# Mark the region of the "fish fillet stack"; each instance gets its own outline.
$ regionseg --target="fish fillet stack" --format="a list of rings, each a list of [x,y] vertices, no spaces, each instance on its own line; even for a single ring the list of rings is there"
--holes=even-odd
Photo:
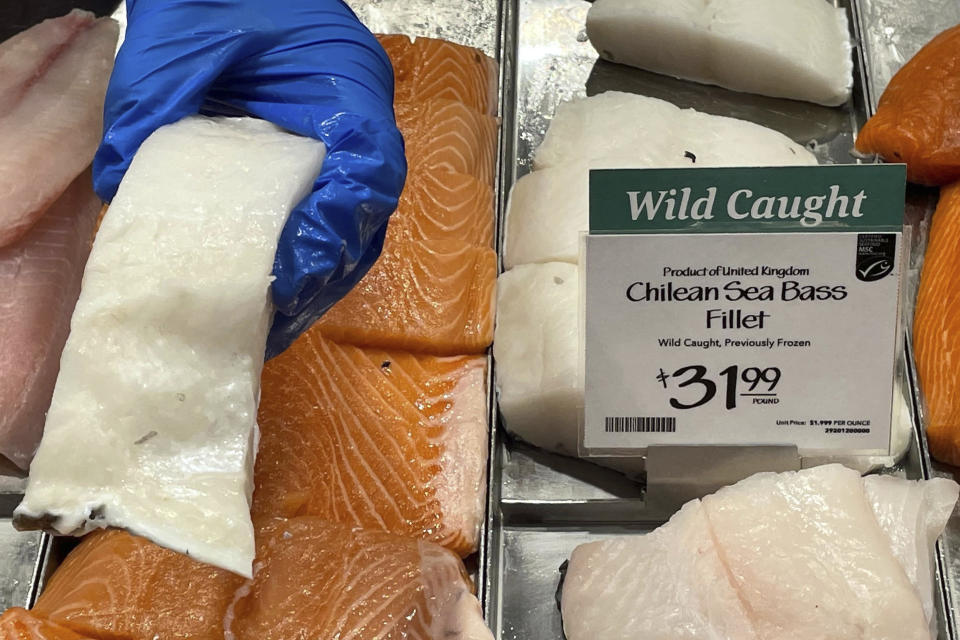
[[[39,443],[59,367],[59,360],[69,329],[70,316],[77,299],[100,201],[93,191],[89,167],[101,134],[103,103],[118,31],[117,23],[79,10],[65,16],[48,20],[0,44],[0,193],[5,194],[0,207],[0,455],[26,470]]]
[[[352,526],[432,541],[466,557],[476,550],[484,506],[488,429],[485,350],[492,340],[496,257],[493,249],[493,175],[497,136],[495,63],[477,50],[436,39],[391,35],[379,36],[395,67],[398,125],[405,138],[409,172],[397,212],[391,218],[382,255],[359,285],[286,351],[265,366],[259,415],[262,439],[256,467],[255,518],[313,516]]]
[[[565,635],[570,640],[701,638],[761,639],[817,638],[926,640],[937,635],[932,565],[934,544],[946,525],[959,495],[957,483],[943,479],[917,482],[887,477],[861,478],[857,472],[835,464],[796,472],[759,474],[686,505],[663,526],[645,535],[610,539],[578,546],[571,556],[563,586],[561,605]]]
[[[494,356],[497,362],[497,389],[506,429],[535,446],[566,455],[577,455],[578,417],[584,391],[578,377],[579,340],[578,313],[580,294],[579,251],[580,235],[588,229],[588,178],[590,168],[641,168],[815,165],[817,159],[806,149],[777,132],[749,122],[682,109],[662,100],[618,92],[610,92],[560,105],[534,158],[534,171],[520,178],[512,189],[507,213],[504,262],[507,270],[498,281],[498,310]]]

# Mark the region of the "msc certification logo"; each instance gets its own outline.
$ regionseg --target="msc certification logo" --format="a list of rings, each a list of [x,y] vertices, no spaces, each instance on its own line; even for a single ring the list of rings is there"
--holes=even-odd
[[[894,269],[896,257],[896,245],[897,239],[896,234],[858,234],[857,251],[855,267],[857,280],[868,282],[877,281],[890,274]]]

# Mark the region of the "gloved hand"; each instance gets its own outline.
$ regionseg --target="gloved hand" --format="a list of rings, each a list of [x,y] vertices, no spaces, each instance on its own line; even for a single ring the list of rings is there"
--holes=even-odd
[[[106,94],[103,140],[94,160],[94,189],[109,203],[140,144],[157,128],[198,112],[213,115],[250,115],[268,120],[287,130],[324,141],[328,152],[311,194],[293,210],[281,236],[274,267],[273,297],[277,310],[267,346],[267,358],[279,353],[356,284],[374,262],[382,248],[388,218],[395,208],[407,174],[402,138],[396,128],[392,105],[394,79],[390,62],[377,41],[341,0],[127,0],[128,26]]]

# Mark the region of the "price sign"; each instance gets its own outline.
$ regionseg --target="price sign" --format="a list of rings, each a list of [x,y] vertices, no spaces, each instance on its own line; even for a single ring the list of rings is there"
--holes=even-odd
[[[584,370],[586,395],[582,447],[584,455],[622,454],[653,445],[796,445],[802,454],[889,454],[895,366],[898,353],[905,169],[901,164],[747,169],[605,170],[591,172],[590,232],[584,243]]]

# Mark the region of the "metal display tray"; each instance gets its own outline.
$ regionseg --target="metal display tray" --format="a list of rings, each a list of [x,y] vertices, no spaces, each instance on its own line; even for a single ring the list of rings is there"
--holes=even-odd
[[[849,154],[857,129],[865,122],[893,71],[942,28],[960,22],[960,4],[952,0],[850,0],[837,3],[847,9],[856,45],[854,100],[844,108],[832,109],[804,103],[751,96],[680,81],[600,61],[586,37],[584,26],[589,3],[579,0],[347,0],[371,30],[444,38],[483,49],[501,63],[501,120],[497,240],[498,249],[508,191],[518,177],[529,171],[534,151],[542,139],[556,106],[563,100],[613,89],[641,93],[710,113],[750,120],[780,131],[812,149],[822,163],[850,163],[858,160]],[[506,640],[559,640],[563,637],[556,597],[560,566],[576,545],[613,534],[648,532],[668,519],[672,511],[649,506],[644,486],[617,473],[583,461],[548,454],[511,439],[503,430],[491,384],[491,425],[488,508],[480,550],[472,566],[485,613],[496,638]],[[13,533],[9,523],[0,522],[0,607],[31,605],[46,579],[74,542],[39,533]],[[937,597],[941,639],[957,640],[955,613],[960,605],[960,519],[955,516],[937,549]],[[911,436],[908,453],[890,472],[913,479],[951,473],[930,463],[922,429],[922,408],[908,344],[904,356],[902,384],[910,404]],[[914,256],[922,256],[929,216],[937,195],[929,190],[911,189],[908,195],[908,222],[913,228]],[[18,499],[19,484],[0,485],[0,517],[9,516]],[[911,263],[911,287],[915,287],[920,258]]]

